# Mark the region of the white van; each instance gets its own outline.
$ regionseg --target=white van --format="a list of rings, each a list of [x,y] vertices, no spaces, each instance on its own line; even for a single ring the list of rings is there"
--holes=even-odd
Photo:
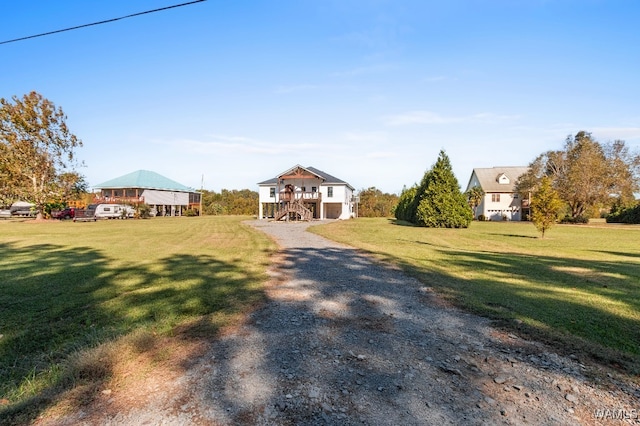
[[[135,209],[130,206],[119,204],[98,204],[95,209],[95,219],[108,219],[133,218],[135,214]]]

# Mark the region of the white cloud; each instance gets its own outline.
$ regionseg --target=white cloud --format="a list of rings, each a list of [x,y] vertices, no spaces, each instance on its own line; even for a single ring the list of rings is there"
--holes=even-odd
[[[627,141],[629,140],[640,139],[640,127],[597,127],[590,130],[593,134],[595,138],[603,142],[611,140],[623,140]]]
[[[449,80],[451,80],[451,78],[444,76],[429,76],[431,77],[426,77],[423,81],[427,83],[434,83]]]
[[[491,113],[479,113],[467,116],[446,116],[430,111],[418,110],[420,111],[410,111],[405,113],[384,117],[384,123],[390,126],[397,126],[417,124],[440,124],[463,123],[483,123],[485,124],[516,120],[521,117],[517,115],[502,115]]]
[[[277,155],[286,153],[289,154],[317,148],[318,145],[311,143],[277,143],[259,140],[242,136],[218,135],[209,135],[210,140],[178,139],[163,141],[155,141],[157,143],[174,147],[180,151],[203,155],[213,154],[217,155],[230,154],[258,154]]]
[[[396,68],[396,66],[391,64],[377,64],[379,65],[374,65],[354,68],[349,70],[339,71],[332,73],[331,76],[336,77],[349,77],[358,76],[366,74],[370,74],[386,72],[392,70]]]
[[[373,142],[378,143],[387,141],[387,134],[383,132],[348,132],[344,134],[342,138],[347,141],[352,142]]]
[[[399,156],[397,152],[382,151],[378,151],[376,152],[372,152],[365,154],[366,158],[375,159],[384,159],[396,157]]]
[[[275,89],[275,94],[285,94],[302,91],[307,91],[316,90],[321,88],[321,86],[309,84],[299,84],[301,85],[280,86]]]
[[[441,124],[453,122],[455,119],[451,117],[445,117],[429,111],[411,111],[406,113],[385,117],[384,121],[387,125],[394,126],[417,124]]]

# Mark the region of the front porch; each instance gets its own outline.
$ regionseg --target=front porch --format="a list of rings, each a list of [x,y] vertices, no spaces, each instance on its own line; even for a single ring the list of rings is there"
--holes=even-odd
[[[322,216],[322,211],[321,194],[316,191],[311,192],[305,191],[296,191],[288,185],[285,189],[277,194],[276,201],[272,203],[261,203],[261,217],[271,218],[275,220],[307,220],[320,219]]]

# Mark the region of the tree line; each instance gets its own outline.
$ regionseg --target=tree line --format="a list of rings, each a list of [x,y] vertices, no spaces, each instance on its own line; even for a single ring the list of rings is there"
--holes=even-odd
[[[605,143],[597,142],[588,131],[580,131],[574,136],[568,136],[562,149],[548,151],[539,155],[529,164],[529,171],[517,180],[517,190],[524,199],[531,199],[531,204],[550,215],[552,224],[563,210],[566,221],[581,222],[604,211],[610,212],[607,220],[638,223],[638,202],[635,197],[640,191],[640,154],[634,152],[621,140]],[[35,91],[21,97],[0,98],[0,205],[7,206],[18,200],[32,202],[40,219],[48,206],[61,205],[70,200],[79,199],[88,191],[88,184],[77,169],[81,164],[76,159],[75,150],[83,145],[82,141],[68,129],[64,111]],[[363,217],[388,217],[394,215],[397,219],[424,226],[453,227],[466,227],[475,215],[473,211],[479,204],[484,194],[475,187],[463,195],[452,171],[449,159],[443,150],[432,168],[426,172],[420,184],[404,189],[400,196],[384,193],[373,186],[359,191],[358,216]],[[203,195],[203,213],[209,215],[258,215],[258,192],[249,190],[223,190],[219,193],[206,190]],[[535,195],[543,189],[545,200],[559,200],[557,212],[539,204]]]
[[[202,207],[204,215],[258,215],[259,196],[258,192],[247,189],[237,190],[231,190],[223,189],[219,192],[204,190],[202,194]]]
[[[399,198],[398,194],[388,193],[384,193],[375,187],[370,187],[366,189],[362,189],[358,192],[359,202],[357,208],[358,217],[392,217]]]
[[[231,190],[223,189],[219,192],[204,190],[202,195],[203,207],[203,215],[258,215],[259,196],[258,192],[247,189],[239,190]],[[394,194],[384,193],[380,190],[374,187],[360,190],[358,194],[360,201],[358,205],[358,217],[391,217],[398,200],[398,195]]]
[[[635,196],[640,190],[640,154],[631,151],[624,141],[620,140],[604,143],[595,140],[589,132],[581,131],[574,136],[567,136],[563,149],[548,151],[539,155],[529,165],[529,171],[518,179],[517,189],[524,199],[531,195],[531,201],[535,203],[536,193],[545,181],[549,187],[545,190],[554,192],[560,201],[559,212],[567,222],[582,223],[605,212],[623,212],[628,209],[633,209],[638,203]]]

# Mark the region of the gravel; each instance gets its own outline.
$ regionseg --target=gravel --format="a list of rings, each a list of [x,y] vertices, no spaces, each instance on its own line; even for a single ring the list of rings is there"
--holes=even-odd
[[[613,376],[607,381],[593,379],[596,368],[581,363],[577,357],[562,357],[548,347],[492,328],[489,320],[462,312],[443,303],[426,285],[347,246],[335,243],[305,231],[310,224],[252,221],[248,224],[272,236],[281,248],[269,272],[273,280],[267,289],[268,301],[232,332],[211,343],[208,351],[178,380],[155,392],[152,403],[104,413],[74,414],[58,420],[56,424],[113,424],[389,425],[598,424],[639,424],[640,401],[634,384]],[[598,418],[596,410],[625,410],[626,419]],[[108,398],[118,398],[117,392]]]

